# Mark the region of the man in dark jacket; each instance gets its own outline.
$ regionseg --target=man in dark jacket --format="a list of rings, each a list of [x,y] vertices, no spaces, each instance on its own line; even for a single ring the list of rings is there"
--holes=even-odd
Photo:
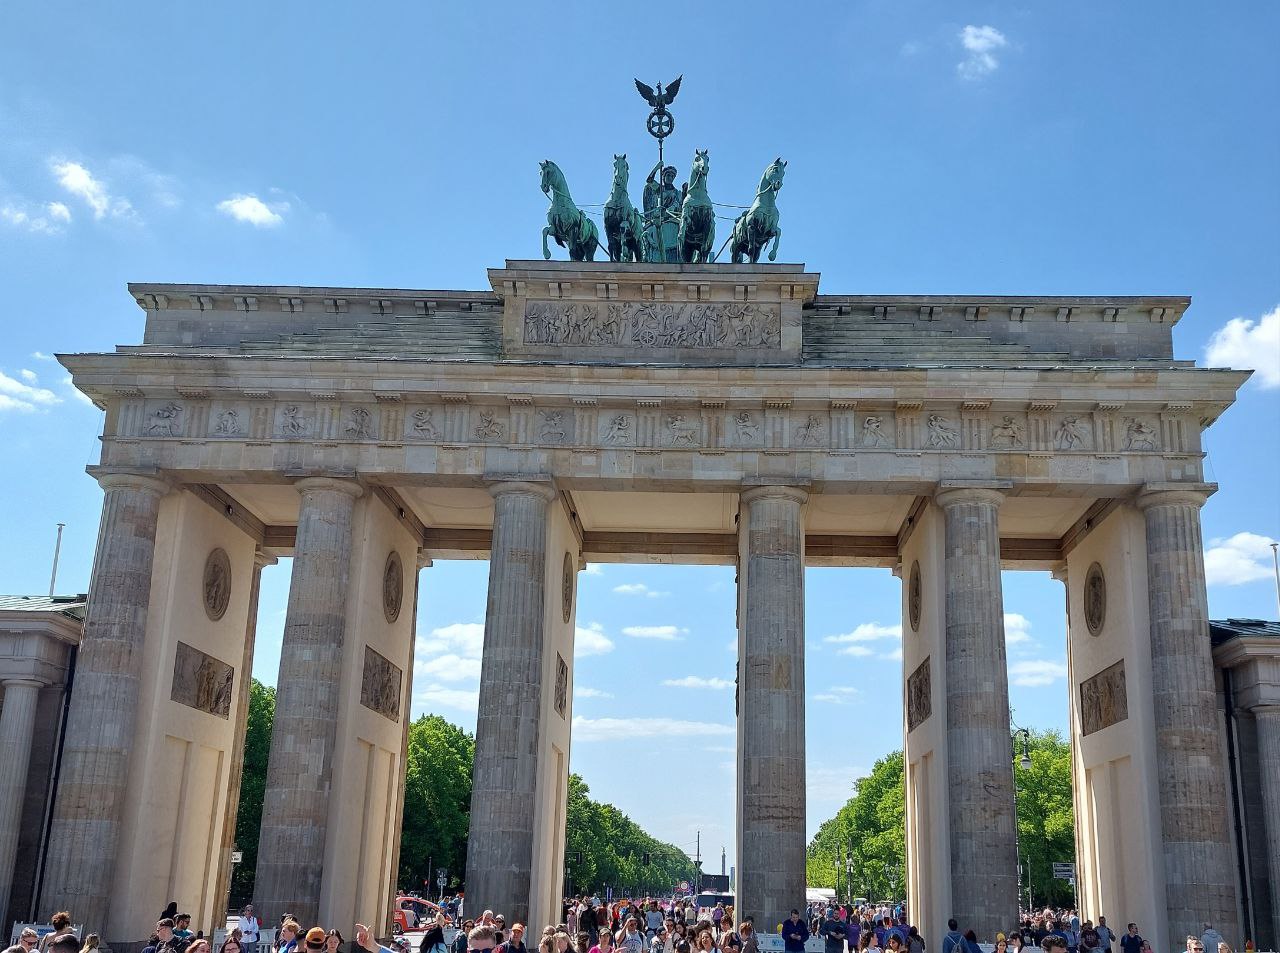
[[[801,917],[798,909],[792,909],[790,917],[782,926],[785,953],[803,953],[805,943],[811,935],[807,925]]]
[[[825,916],[820,925],[819,932],[825,942],[825,953],[844,953],[844,946],[847,934],[845,925],[836,914],[833,908],[828,907],[825,912]]]

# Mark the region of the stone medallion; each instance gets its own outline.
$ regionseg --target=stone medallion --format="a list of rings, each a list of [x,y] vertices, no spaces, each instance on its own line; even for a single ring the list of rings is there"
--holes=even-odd
[[[918,561],[913,561],[909,576],[908,587],[908,605],[910,626],[913,632],[918,632],[920,622],[922,602],[922,590],[919,565]]]
[[[1096,637],[1100,634],[1105,623],[1106,611],[1106,584],[1103,571],[1099,563],[1095,562],[1089,568],[1086,575],[1083,595],[1084,613],[1086,624],[1090,633]]]
[[[399,553],[393,550],[389,555],[385,564],[383,582],[383,605],[385,618],[390,623],[395,623],[400,613],[403,594],[403,570]]]
[[[562,617],[565,624],[569,623],[572,616],[574,589],[574,574],[573,561],[570,553],[566,552],[563,560],[562,583]]]
[[[209,553],[204,567],[202,584],[204,608],[210,620],[217,621],[222,618],[228,607],[231,588],[231,567],[228,555],[222,548],[215,548]]]

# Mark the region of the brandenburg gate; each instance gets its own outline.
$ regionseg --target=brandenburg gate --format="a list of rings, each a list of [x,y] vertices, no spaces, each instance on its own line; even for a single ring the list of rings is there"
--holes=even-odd
[[[478,291],[138,284],[129,291],[146,316],[141,344],[61,358],[78,387],[106,411],[100,463],[90,468],[106,496],[44,873],[42,912],[68,908],[111,941],[142,940],[170,898],[209,923],[225,911],[261,567],[284,555],[293,557],[254,897],[266,924],[289,910],[306,924],[384,923],[396,875],[408,719],[420,569],[436,558],[490,559],[467,875],[467,904],[539,926],[559,920],[571,734],[576,577],[587,561],[727,564],[738,567],[737,908],[766,929],[805,899],[805,566],[886,566],[902,577],[908,888],[914,922],[936,943],[950,915],[986,939],[1015,922],[1018,885],[1001,569],[1050,570],[1065,583],[1081,915],[1137,919],[1158,950],[1207,921],[1224,929],[1238,921],[1224,765],[1208,634],[1199,509],[1216,487],[1204,481],[1201,434],[1231,403],[1246,374],[1174,359],[1172,330],[1190,301],[1177,297],[1024,297],[819,294],[819,275],[793,265],[509,261]]]

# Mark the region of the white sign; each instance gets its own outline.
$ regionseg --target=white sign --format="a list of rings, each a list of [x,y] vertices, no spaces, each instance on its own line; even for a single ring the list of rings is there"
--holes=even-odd
[[[243,857],[243,851],[231,851],[231,864],[238,864],[242,863]]]
[[[761,953],[780,953],[786,948],[781,933],[766,933],[757,931],[756,935],[758,947]],[[821,937],[811,936],[805,944],[805,953],[825,953],[825,940]]]

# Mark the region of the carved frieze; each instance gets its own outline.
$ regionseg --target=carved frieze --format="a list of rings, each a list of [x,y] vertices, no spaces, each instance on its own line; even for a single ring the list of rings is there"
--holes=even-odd
[[[173,677],[170,699],[180,704],[228,720],[231,705],[234,670],[232,666],[182,641],[177,641]]]
[[[361,704],[394,722],[400,721],[401,669],[372,648],[366,644],[365,649],[361,688]]]
[[[781,344],[781,317],[777,306],[745,302],[692,302],[636,301],[606,303],[567,301],[536,301],[526,303],[524,318],[524,344],[578,347],[706,348],[779,348]]]
[[[931,657],[926,657],[907,679],[907,715],[908,731],[913,730],[931,716]]]
[[[1127,691],[1124,660],[1122,659],[1081,683],[1080,688],[1081,733],[1086,736],[1127,719]]]

